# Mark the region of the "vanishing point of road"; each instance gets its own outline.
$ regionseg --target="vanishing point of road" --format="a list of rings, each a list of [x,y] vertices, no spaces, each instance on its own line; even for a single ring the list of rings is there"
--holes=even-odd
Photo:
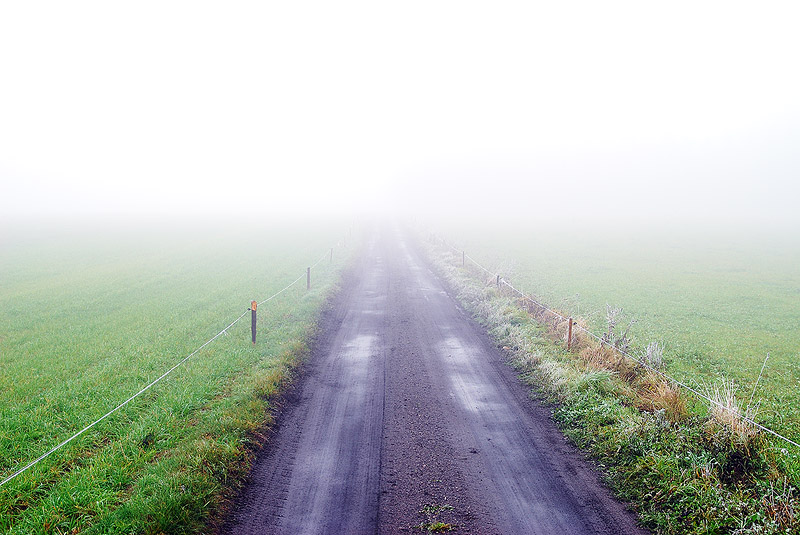
[[[222,531],[231,534],[387,534],[419,532],[421,527],[438,521],[455,527],[452,533],[497,534],[641,534],[633,515],[603,487],[596,472],[564,438],[549,418],[549,410],[530,399],[525,388],[483,330],[462,310],[401,231],[387,228],[374,234],[354,268],[346,275],[341,292],[323,316],[321,331],[304,374],[281,417],[277,431],[254,466],[249,479]]]

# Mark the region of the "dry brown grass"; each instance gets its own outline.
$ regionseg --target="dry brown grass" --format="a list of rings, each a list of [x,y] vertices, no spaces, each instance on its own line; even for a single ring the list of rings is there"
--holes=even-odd
[[[680,390],[680,386],[653,373],[648,373],[640,378],[637,385],[637,406],[650,412],[662,411],[667,420],[678,423],[688,417],[688,410],[685,399]]]
[[[794,487],[789,484],[788,480],[784,477],[780,483],[770,482],[770,491],[763,496],[762,503],[769,518],[775,521],[778,526],[782,529],[787,529],[795,523],[795,519],[797,515],[797,500],[794,494]]]
[[[612,372],[629,386],[627,390],[632,396],[631,403],[640,409],[650,412],[663,411],[664,416],[671,422],[683,421],[688,415],[686,400],[678,386],[655,373],[650,372],[637,362],[627,357],[611,346],[599,343],[583,331],[586,327],[584,320],[578,319],[573,327],[571,350],[576,354],[587,370]],[[521,298],[515,301],[518,306],[528,312],[534,319],[547,328],[548,337],[553,341],[566,345],[569,327],[568,320],[553,314],[529,299]],[[647,364],[662,366],[660,347],[650,344],[649,352],[658,351],[658,358]]]
[[[741,445],[748,445],[760,435],[760,430],[747,420],[755,420],[758,412],[758,406],[749,406],[743,409],[736,397],[736,388],[734,382],[723,379],[709,388],[707,394],[711,401],[708,415],[711,423],[723,426],[730,431],[732,438]]]
[[[606,371],[611,372],[622,380],[624,391],[630,394],[630,403],[642,410],[650,412],[662,411],[666,419],[672,422],[682,421],[689,415],[685,398],[677,385],[653,372],[648,371],[646,367],[621,353],[616,346],[621,343],[627,347],[627,331],[618,337],[613,331],[618,321],[621,311],[609,308],[609,332],[605,335],[612,340],[606,343],[600,343],[594,338],[586,333],[587,325],[582,318],[573,319],[572,340],[570,349],[588,371]],[[551,341],[562,344],[566,347],[569,328],[568,319],[550,311],[530,298],[521,297],[507,286],[502,284],[495,289],[500,294],[512,298],[516,307],[524,311],[537,322],[546,328],[546,335]],[[646,349],[642,356],[644,362],[657,369],[663,368],[662,352],[664,348],[656,343],[651,343]],[[496,278],[487,279],[484,272],[480,277],[488,285],[496,285]],[[564,379],[557,372],[550,382],[559,383]],[[555,370],[542,370],[547,373]],[[730,421],[740,421],[734,418]]]
[[[578,357],[583,361],[585,365],[589,368],[597,370],[605,370],[614,371],[615,369],[614,361],[609,357],[612,357],[610,350],[604,346],[595,345],[586,347],[581,350]]]
[[[634,385],[641,372],[640,368],[636,362],[632,361],[605,344],[591,343],[587,340],[579,354],[580,359],[584,362],[587,367],[597,370],[606,370],[614,372],[625,381]]]

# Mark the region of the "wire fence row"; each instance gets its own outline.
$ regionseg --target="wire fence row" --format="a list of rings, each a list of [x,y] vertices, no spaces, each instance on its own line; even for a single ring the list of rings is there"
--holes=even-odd
[[[252,311],[247,309],[229,324],[161,375],[112,409],[68,438],[52,448],[34,460],[16,470],[0,482],[0,487],[11,481],[78,438],[149,390],[194,356],[229,330]],[[259,302],[258,306],[268,302],[282,294],[310,275],[310,271],[315,268],[323,261],[330,256],[332,262],[333,256],[333,247],[322,256],[322,257],[309,267],[305,273],[277,292]]]
[[[685,383],[673,377],[612,343],[579,324],[573,321],[574,327],[605,346],[632,360],[650,371],[680,387],[712,405],[716,406],[723,410],[728,411],[732,409]],[[497,281],[506,286],[521,297],[562,320],[571,320],[571,319],[554,310],[532,296],[517,288],[499,274],[490,270],[467,254],[464,250],[456,247],[443,238],[438,237],[445,246],[462,255],[462,262],[468,260],[481,270],[493,277],[497,277]],[[736,413],[738,418],[769,434],[774,436],[800,449],[800,443],[793,440],[757,422],[748,416]]]

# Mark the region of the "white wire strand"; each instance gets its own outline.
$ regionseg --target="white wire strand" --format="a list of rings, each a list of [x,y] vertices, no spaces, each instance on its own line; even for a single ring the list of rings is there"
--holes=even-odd
[[[465,257],[475,264],[478,267],[488,274],[493,276],[497,274],[489,270],[468,255],[465,254]]]
[[[278,292],[262,301],[257,303],[258,306],[270,301],[283,293],[292,287],[305,277],[307,275],[302,275],[296,279],[291,283],[287,286]]]
[[[329,257],[330,253],[331,252],[328,252],[322,256],[318,261],[311,266],[311,269],[313,269],[318,265],[324,260]]]
[[[727,411],[732,410],[719,402],[700,392],[696,389],[651,366],[638,358],[608,342],[577,323],[573,322],[574,327],[592,337],[602,344],[621,354],[660,376],[687,390],[699,398],[705,400],[711,405],[717,406]],[[563,320],[570,319],[543,304],[515,287],[505,279],[501,278],[501,282],[525,299],[530,301],[544,310]],[[738,417],[759,429],[800,448],[800,443],[782,435],[744,415],[737,414]],[[494,274],[465,253],[451,245],[443,239],[443,243],[457,252],[461,252],[475,265],[489,274]]]
[[[260,307],[260,305],[269,301],[280,295],[292,287],[303,279],[303,278],[308,276],[308,272],[307,274],[302,275],[296,279],[291,283],[277,293],[262,301],[257,303]],[[328,252],[320,258],[317,262],[311,265],[309,269],[314,269],[318,265],[326,258],[332,253]]]
[[[220,331],[160,376],[111,410],[68,438],[49,450],[39,457],[0,481],[0,487],[6,484],[82,435],[144,393],[162,380],[200,351],[223,334],[227,334],[228,330],[241,320],[250,310],[248,309],[226,327]],[[277,297],[299,282],[307,274],[304,274],[278,292],[258,303],[258,305],[268,302]],[[310,268],[315,267],[331,253],[327,253]]]
[[[470,260],[474,264],[488,274],[494,276],[498,273],[493,272],[486,268],[469,255],[466,254],[465,251],[457,248],[448,243],[446,240],[442,239],[443,243],[455,251],[463,254],[465,258]]]
[[[54,453],[98,424],[122,408],[148,390],[197,353],[225,332],[247,314],[247,310],[230,324],[215,335],[156,379],[113,409],[102,416],[53,448],[0,482],[0,487],[15,478]]]

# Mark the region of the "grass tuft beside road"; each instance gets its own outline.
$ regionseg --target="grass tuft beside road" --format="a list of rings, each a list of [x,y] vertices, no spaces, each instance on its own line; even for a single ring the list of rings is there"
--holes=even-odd
[[[332,226],[327,230],[306,228],[262,229],[257,232],[186,232],[164,235],[124,231],[112,234],[64,231],[34,232],[2,245],[0,310],[0,473],[4,477],[115,407],[201,345],[242,313],[252,300],[263,300],[294,280],[344,236],[347,228]],[[336,249],[332,266],[327,259],[312,271],[312,290],[306,291],[305,280],[258,310],[258,344],[250,344],[249,315],[153,388],[44,461],[0,488],[0,531],[11,534],[92,533],[200,533],[218,517],[243,476],[271,421],[275,401],[307,354],[321,307],[336,286],[339,273],[353,247]]]

